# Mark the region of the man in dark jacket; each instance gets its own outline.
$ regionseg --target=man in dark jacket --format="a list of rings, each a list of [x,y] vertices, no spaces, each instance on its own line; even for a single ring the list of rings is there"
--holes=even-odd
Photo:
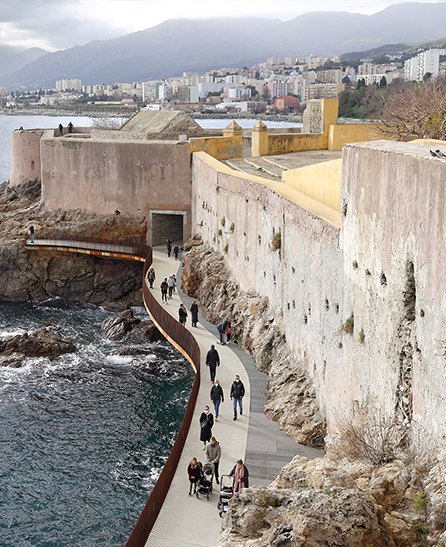
[[[214,345],[211,345],[211,349],[208,352],[206,356],[206,364],[208,367],[209,365],[211,382],[214,382],[215,378],[216,368],[218,366],[220,366],[220,360],[219,355]]]
[[[223,390],[218,380],[217,379],[211,389],[210,396],[211,399],[213,403],[215,412],[215,421],[219,420],[218,419],[220,402],[221,403],[225,402],[224,401],[224,397]]]
[[[237,401],[239,405],[240,416],[243,412],[242,399],[245,393],[245,388],[238,375],[237,374],[234,381],[232,384],[230,394],[231,399],[233,402],[234,417],[233,420],[237,420]]]

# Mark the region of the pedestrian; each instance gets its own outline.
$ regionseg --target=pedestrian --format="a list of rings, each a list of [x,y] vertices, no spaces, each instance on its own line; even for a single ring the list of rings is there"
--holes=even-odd
[[[174,282],[172,274],[171,277],[170,275],[167,281],[168,285],[169,300],[170,299],[171,299],[173,294],[174,288]]]
[[[233,489],[234,493],[240,491],[240,490],[249,486],[249,473],[247,467],[243,464],[243,460],[239,459],[236,464],[231,471],[228,476],[230,477],[234,477],[233,485]]]
[[[29,228],[29,233],[31,241],[31,243],[34,243],[34,227],[32,224]]]
[[[226,328],[226,333],[227,343],[229,344],[233,330],[231,324],[231,322],[229,321]]]
[[[148,279],[150,286],[151,290],[153,288],[153,284],[156,278],[155,271],[153,267],[149,268]]]
[[[189,495],[192,495],[192,487],[193,489],[193,493],[196,494],[196,487],[201,475],[201,468],[196,458],[194,457],[189,464],[187,470],[190,484]]]
[[[178,245],[175,245],[173,250],[174,254],[175,260],[178,260],[179,249]]]
[[[237,374],[234,381],[232,384],[230,394],[231,399],[233,402],[233,408],[234,414],[233,421],[237,420],[237,401],[239,405],[240,416],[243,412],[242,400],[245,393],[245,388],[238,375]]]
[[[172,244],[172,239],[169,239],[169,237],[166,241],[167,253],[169,258],[171,256]]]
[[[70,121],[67,127],[68,127],[69,134],[70,133],[74,132],[73,131],[73,125],[71,121]]]
[[[60,136],[64,135],[63,134],[63,126],[64,125],[60,124],[59,125],[58,129],[59,127]]]
[[[173,294],[177,293],[176,292],[177,283],[176,279],[176,275],[174,274],[172,274],[173,286]]]
[[[184,327],[186,324],[187,315],[187,311],[184,305],[185,304],[181,304],[179,308],[179,321]]]
[[[212,462],[214,466],[214,473],[217,485],[219,482],[219,464],[221,456],[221,447],[219,443],[214,436],[212,436],[209,444],[207,445],[205,454],[206,460]]]
[[[204,411],[201,415],[199,420],[200,424],[200,439],[203,443],[203,450],[207,449],[206,448],[206,442],[209,442],[212,436],[212,429],[214,422],[213,415],[210,413],[209,406],[206,406]]]
[[[215,414],[215,421],[218,421],[219,411],[220,404],[224,402],[224,397],[223,390],[218,380],[215,380],[215,382],[211,389],[210,393],[210,397],[212,402],[214,406]]]
[[[192,318],[192,327],[197,327],[198,319],[198,305],[197,301],[194,301],[191,306],[190,310]]]
[[[162,301],[167,303],[167,295],[168,287],[167,278],[165,278],[160,287],[161,289],[162,297]]]
[[[214,345],[211,345],[211,347],[206,356],[206,366],[208,366],[210,371],[210,377],[212,383],[215,379],[215,375],[217,366],[220,366],[220,360],[219,355]]]
[[[224,320],[218,324],[217,325],[217,329],[220,335],[220,342],[218,342],[222,345],[225,345],[225,336],[227,324],[228,323],[227,320]]]

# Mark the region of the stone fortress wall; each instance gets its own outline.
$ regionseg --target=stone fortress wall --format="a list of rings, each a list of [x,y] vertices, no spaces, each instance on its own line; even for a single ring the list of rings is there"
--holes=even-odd
[[[297,359],[304,361],[315,384],[321,408],[331,423],[337,415],[366,404],[371,412],[408,423],[413,419],[439,439],[443,438],[446,426],[446,406],[443,394],[446,347],[444,332],[446,305],[443,269],[446,259],[442,236],[444,231],[444,178],[446,174],[446,163],[431,158],[428,143],[407,144],[379,141],[345,146],[343,155],[340,214],[281,184],[231,171],[203,153],[193,154],[193,228],[208,243],[223,253],[231,271],[245,291],[253,290],[268,297],[274,312],[273,319],[283,331]],[[280,232],[281,250],[273,251],[274,235]],[[346,332],[345,324],[353,316],[353,333]]]
[[[41,180],[46,210],[80,208],[93,213],[112,214],[117,210],[149,219],[148,243],[162,243],[161,226],[169,225],[170,232],[178,229],[178,239],[199,232],[205,241],[223,253],[231,271],[245,291],[253,290],[268,297],[275,317],[297,359],[305,362],[318,394],[320,406],[328,420],[363,403],[390,417],[397,416],[403,423],[415,419],[441,440],[446,424],[445,400],[443,394],[446,339],[442,331],[446,312],[444,272],[444,181],[446,163],[430,156],[429,147],[434,144],[381,141],[344,146],[341,175],[338,162],[288,172],[277,182],[234,171],[201,150],[190,155],[191,140],[198,149],[223,153],[240,153],[241,132],[234,125],[232,134],[206,141],[182,114],[170,114],[167,123],[156,113],[144,113],[127,125],[123,136],[110,139],[81,133],[59,136],[56,131],[17,131],[13,133],[13,168],[10,182],[13,186],[29,180]],[[319,132],[313,138],[329,142],[328,131],[335,126],[322,116],[323,112],[333,114],[333,103],[328,102],[319,109],[315,102],[308,123]],[[260,126],[253,133],[253,147],[270,149],[269,143],[278,141]],[[346,332],[346,320],[354,321],[353,334]],[[165,138],[151,141],[154,128]],[[313,137],[305,133],[299,137],[305,142]],[[273,250],[280,234],[280,250]],[[178,138],[185,134],[189,142]]]

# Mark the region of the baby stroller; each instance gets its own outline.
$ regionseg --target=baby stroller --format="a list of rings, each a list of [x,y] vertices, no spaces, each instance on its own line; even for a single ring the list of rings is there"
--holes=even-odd
[[[209,497],[212,492],[213,481],[214,473],[214,466],[212,462],[207,462],[203,465],[202,474],[197,485],[196,497],[198,498],[199,494],[206,495],[208,501],[209,501]]]
[[[228,501],[232,498],[233,494],[233,478],[226,475],[221,475],[220,480],[220,493],[219,500],[217,506],[219,511],[219,515],[222,519],[228,508]]]

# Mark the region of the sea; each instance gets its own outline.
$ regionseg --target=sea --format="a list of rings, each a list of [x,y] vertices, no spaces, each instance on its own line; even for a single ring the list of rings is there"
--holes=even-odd
[[[42,302],[10,303],[0,301],[0,337],[28,333],[43,327],[74,342],[78,350],[52,361],[45,358],[26,358],[20,368],[0,367],[0,547],[122,547],[128,538],[166,461],[181,424],[194,377],[190,364],[169,344],[160,342],[132,347],[130,352],[123,352],[121,344],[108,341],[101,336],[100,325],[112,313],[102,308],[55,299]],[[91,126],[92,120],[86,117],[0,116],[0,182],[8,180],[11,167],[10,133],[15,129],[54,128],[61,123],[65,126],[71,121],[78,126]],[[198,120],[204,127],[225,127],[230,120]],[[136,317],[148,318],[143,307],[133,309]],[[236,120],[243,127],[251,127],[255,120]]]

